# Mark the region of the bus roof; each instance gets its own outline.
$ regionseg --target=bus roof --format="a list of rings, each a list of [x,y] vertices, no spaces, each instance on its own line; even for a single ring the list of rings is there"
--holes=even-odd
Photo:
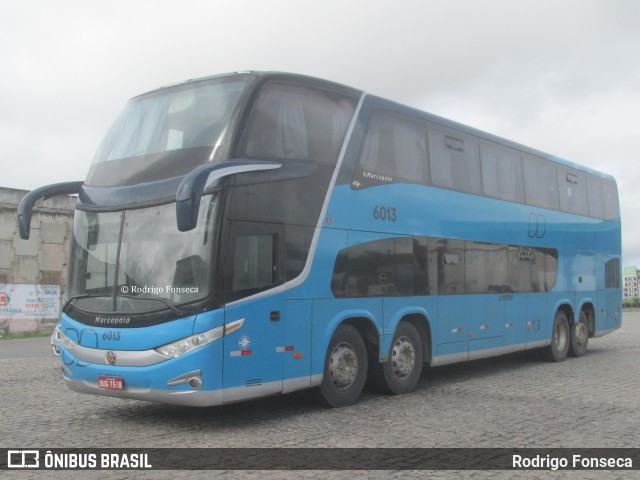
[[[167,85],[144,93],[132,98],[160,91],[167,88],[219,78],[238,76],[251,76],[256,78],[261,85],[269,81],[278,80],[304,84],[343,92],[359,96],[365,93],[369,99],[382,107],[387,108],[421,118],[480,138],[498,143],[545,159],[569,168],[595,175],[611,181],[616,181],[612,175],[578,164],[557,156],[524,145],[461,123],[378,96],[369,94],[361,90],[338,83],[310,76],[285,72],[265,71],[254,71],[246,70],[202,77]]]

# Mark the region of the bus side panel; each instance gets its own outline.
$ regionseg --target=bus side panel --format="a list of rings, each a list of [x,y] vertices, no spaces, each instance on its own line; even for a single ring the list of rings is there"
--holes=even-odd
[[[512,297],[504,301],[505,309],[504,322],[505,330],[504,328],[505,345],[522,345],[523,349],[527,336],[526,297],[522,294],[513,294]]]
[[[596,312],[596,336],[611,332],[611,331],[621,327],[621,310],[620,306],[621,300],[621,294],[620,289],[612,289],[610,290],[598,291],[598,309]]]
[[[542,346],[550,340],[551,336],[551,328],[552,326],[548,320],[547,305],[552,300],[548,298],[548,294],[537,293],[523,294],[526,299],[526,336],[527,348],[533,348]]]
[[[271,320],[272,312],[282,313],[284,302],[279,295],[251,301],[237,305],[225,307],[225,323],[228,324],[243,319],[242,327],[224,336],[223,382],[225,391],[224,402],[282,392],[283,358],[277,348],[283,345],[284,335],[283,322]]]
[[[312,300],[287,300],[285,304],[284,321],[284,341],[278,352],[283,356],[284,370],[283,393],[311,386],[311,365],[312,355],[311,344]]]

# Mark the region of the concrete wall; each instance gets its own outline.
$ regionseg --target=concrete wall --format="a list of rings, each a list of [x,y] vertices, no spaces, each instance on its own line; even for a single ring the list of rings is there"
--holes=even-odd
[[[23,240],[19,237],[17,223],[17,209],[20,201],[27,191],[0,187],[0,283],[6,291],[13,285],[59,286],[62,295],[65,288],[70,241],[72,234],[73,213],[76,201],[75,197],[65,196],[52,198],[36,206],[32,219],[30,240]],[[18,314],[9,315],[0,308],[0,334],[3,330],[16,331],[49,329],[58,321],[57,316],[51,319],[51,313],[47,313],[48,318],[37,318],[34,325],[34,319],[21,318]]]

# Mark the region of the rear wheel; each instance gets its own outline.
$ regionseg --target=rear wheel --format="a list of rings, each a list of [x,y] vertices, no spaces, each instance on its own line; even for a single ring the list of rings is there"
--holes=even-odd
[[[386,393],[397,395],[409,393],[414,390],[420,377],[423,361],[423,351],[421,338],[417,330],[411,323],[401,322],[397,328],[392,343],[388,361],[381,364],[376,362],[373,372],[373,377],[377,386]]]
[[[325,359],[323,379],[319,389],[322,402],[331,407],[341,407],[355,403],[359,397],[365,383],[367,375],[367,356],[365,344],[359,332],[352,326],[343,324],[337,328],[330,342]]]
[[[562,310],[558,310],[555,316],[552,331],[552,335],[551,344],[540,352],[543,360],[553,362],[559,362],[564,360],[567,356],[570,345],[570,326],[566,315]]]
[[[574,357],[580,357],[585,355],[587,351],[589,337],[588,322],[588,318],[585,312],[581,310],[578,320],[574,322],[571,328],[571,337],[569,354]]]

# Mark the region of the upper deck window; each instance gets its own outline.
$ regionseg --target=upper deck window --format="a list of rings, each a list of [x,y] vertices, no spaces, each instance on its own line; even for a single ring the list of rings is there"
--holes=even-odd
[[[359,161],[359,166],[362,172],[359,178],[360,182],[366,184],[388,183],[402,180],[421,183],[428,183],[429,179],[427,155],[426,121],[394,112],[376,111],[371,116],[367,129]]]
[[[480,153],[481,161],[483,190],[485,195],[505,200],[523,203],[524,199],[522,180],[522,164],[520,152],[514,149],[497,144],[497,143],[481,140],[480,143]]]
[[[559,200],[557,175],[555,165],[541,158],[524,153],[524,181],[526,202],[531,205],[552,209],[559,209]]]
[[[185,88],[163,90],[132,99],[111,128],[96,154],[93,162],[100,162],[173,150],[214,145],[223,132],[229,121],[234,108],[245,87],[246,81],[240,78],[233,81],[229,81],[189,85]]]
[[[183,84],[159,90],[131,99],[109,130],[96,153],[87,180],[88,184],[97,186],[114,185],[125,185],[169,178],[185,174],[197,166],[211,160],[214,156],[216,146],[222,143],[242,97],[254,77],[246,76],[232,76]]]
[[[431,180],[433,185],[444,187],[468,193],[482,194],[478,140],[472,136],[430,122],[428,130],[429,152],[431,171]]]
[[[251,114],[246,133],[241,145],[240,156],[263,159],[286,159],[330,165],[335,165],[355,108],[355,99],[337,92],[295,84],[272,82],[264,88]]]

